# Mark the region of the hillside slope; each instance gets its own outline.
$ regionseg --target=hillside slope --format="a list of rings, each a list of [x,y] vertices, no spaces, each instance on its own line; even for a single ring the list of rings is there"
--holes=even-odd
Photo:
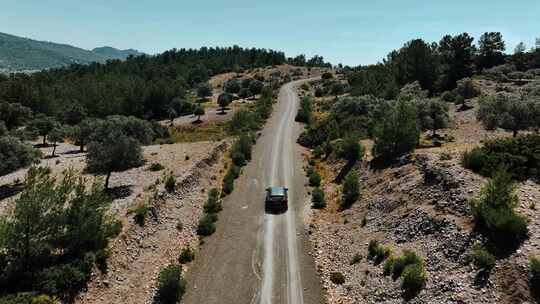
[[[75,63],[80,63],[103,62],[109,59],[124,59],[129,55],[135,55],[142,54],[134,50],[120,50],[110,47],[105,47],[97,48],[91,51],[65,44],[61,44],[50,42],[33,40],[3,33],[0,33],[0,71],[26,71],[39,70],[63,66]]]

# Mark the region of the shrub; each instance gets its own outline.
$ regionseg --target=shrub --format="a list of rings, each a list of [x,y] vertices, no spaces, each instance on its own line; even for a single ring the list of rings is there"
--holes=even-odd
[[[372,259],[376,264],[380,263],[390,256],[391,254],[391,249],[388,247],[382,245],[376,240],[371,240],[368,246],[368,258]]]
[[[165,182],[165,189],[169,192],[174,192],[176,189],[176,179],[171,173],[167,178]]]
[[[365,150],[361,144],[359,143],[357,138],[353,136],[348,136],[342,141],[338,147],[337,153],[338,157],[342,158],[352,163],[353,163],[359,160],[364,156]]]
[[[195,256],[195,253],[193,249],[188,245],[182,249],[180,254],[178,258],[179,263],[181,264],[185,264],[190,262],[194,260]]]
[[[309,178],[309,185],[313,187],[319,187],[321,183],[321,177],[319,173],[315,171],[314,171],[310,173]]]
[[[530,283],[531,289],[537,298],[540,294],[540,259],[536,257],[530,257],[529,261],[530,273],[531,271]]]
[[[144,226],[147,216],[150,210],[150,209],[146,204],[142,203],[138,205],[135,208],[128,210],[128,214],[133,214],[134,216],[134,221],[140,226]]]
[[[234,181],[236,177],[235,170],[234,168],[238,168],[235,166],[231,166],[228,170],[225,176],[224,176],[222,188],[223,193],[228,194],[232,193],[234,189]]]
[[[325,196],[324,191],[323,191],[319,188],[314,188],[312,192],[312,207],[315,209],[323,209],[326,207]]]
[[[330,273],[330,278],[331,282],[337,285],[341,285],[345,283],[345,279],[344,275],[340,272],[334,272]]]
[[[392,272],[394,264],[396,259],[392,256],[390,256],[385,262],[383,266],[383,274],[386,275],[390,275]]]
[[[520,180],[524,180],[528,178],[538,178],[540,171],[540,159],[535,151],[540,151],[540,135],[534,134],[529,134],[511,138],[502,138],[489,141],[485,143],[483,147],[474,149],[464,154],[462,158],[462,165],[465,167],[490,178],[502,165],[514,179]]]
[[[404,250],[403,255],[399,257],[395,258],[392,267],[392,272],[394,277],[398,277],[401,276],[405,268],[409,265],[418,264],[422,264],[422,260],[421,259],[415,252],[408,250]]]
[[[35,149],[29,145],[23,143],[17,138],[9,136],[2,136],[0,139],[0,175],[3,175],[38,162],[42,154],[39,150]]]
[[[361,255],[358,253],[356,253],[351,259],[349,263],[350,265],[354,265],[359,263],[362,259],[362,255]]]
[[[219,192],[216,188],[212,188],[209,192],[207,200],[203,206],[203,209],[205,213],[217,213],[221,211],[222,209],[221,203],[219,197]]]
[[[425,285],[427,279],[427,275],[424,269],[423,264],[419,263],[414,263],[416,264],[411,264],[406,266],[401,276],[402,282],[402,288],[404,291],[406,297],[412,297],[418,294]]]
[[[185,292],[186,287],[186,283],[182,277],[182,271],[181,266],[171,264],[160,271],[157,281],[157,296],[160,302],[164,304],[173,304],[178,302]]]
[[[215,222],[215,214],[205,214],[200,218],[197,229],[197,234],[201,236],[208,236],[212,234],[216,231]]]
[[[445,91],[445,92],[441,94],[441,99],[446,102],[454,102],[456,98],[456,95],[455,91]]]
[[[519,204],[519,199],[515,192],[516,187],[509,174],[504,170],[499,170],[491,180],[483,187],[479,198],[471,200],[471,210],[478,228],[482,231],[501,249],[508,249],[519,242],[528,235],[527,221],[523,216],[516,213],[515,208]]]
[[[301,99],[300,106],[297,113],[295,117],[295,121],[308,124],[311,123],[312,119],[312,99],[309,97],[305,97]]]
[[[343,183],[342,198],[340,204],[341,209],[346,209],[350,207],[357,201],[360,196],[360,188],[357,174],[353,170],[345,176]]]
[[[491,270],[495,265],[495,257],[484,248],[480,246],[474,247],[469,257],[472,263],[478,268],[482,270]]]
[[[160,171],[164,169],[164,166],[159,163],[153,163],[149,166],[148,170],[156,172],[154,171]]]
[[[480,93],[480,89],[476,87],[476,86],[473,81],[469,78],[460,79],[457,83],[456,93],[463,97],[464,99],[468,99],[476,97],[481,94]]]

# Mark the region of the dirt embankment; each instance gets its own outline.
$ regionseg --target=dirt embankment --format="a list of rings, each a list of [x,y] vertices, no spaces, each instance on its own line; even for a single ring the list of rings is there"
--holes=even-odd
[[[361,199],[348,210],[339,212],[337,204],[340,194],[340,186],[331,182],[344,166],[343,162],[331,159],[317,164],[317,169],[323,177],[323,188],[327,196],[328,207],[324,210],[314,212],[309,231],[314,250],[318,270],[321,274],[330,304],[375,303],[405,303],[400,286],[402,280],[383,275],[383,264],[377,265],[367,258],[368,241],[375,239],[391,248],[395,257],[406,249],[413,250],[424,259],[428,278],[425,288],[409,303],[534,303],[528,283],[529,274],[528,257],[540,255],[540,218],[536,209],[531,207],[540,200],[540,186],[532,181],[520,182],[518,186],[519,205],[516,210],[529,219],[529,238],[514,252],[508,256],[498,258],[495,266],[488,275],[484,275],[467,261],[473,245],[486,241],[473,228],[473,220],[469,212],[468,200],[477,196],[486,179],[463,168],[460,163],[461,153],[491,138],[512,135],[503,131],[485,131],[475,118],[477,99],[468,101],[473,108],[466,111],[457,112],[451,108],[451,127],[439,133],[448,135],[454,139],[440,147],[418,149],[414,154],[400,159],[391,166],[376,168],[365,162],[354,167],[361,177],[363,192]],[[341,285],[330,282],[331,272],[341,272],[345,277],[345,283]],[[355,255],[360,256],[360,260],[351,263]]]
[[[76,303],[151,303],[155,293],[155,280],[160,269],[169,263],[177,259],[181,248],[189,244],[194,248],[198,247],[198,238],[195,232],[198,219],[202,213],[202,206],[206,198],[206,191],[213,187],[218,187],[221,180],[222,168],[222,156],[230,143],[222,142],[213,147],[206,157],[196,162],[181,176],[177,177],[177,189],[175,193],[168,193],[161,188],[150,209],[150,214],[143,227],[135,223],[128,217],[125,222],[125,226],[122,233],[111,245],[111,256],[108,261],[108,273],[95,272],[87,291],[79,296]]]

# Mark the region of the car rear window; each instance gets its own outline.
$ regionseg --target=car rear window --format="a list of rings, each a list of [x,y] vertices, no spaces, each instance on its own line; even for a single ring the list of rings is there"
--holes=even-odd
[[[285,196],[285,191],[283,187],[271,187],[270,191],[270,195],[273,196]]]

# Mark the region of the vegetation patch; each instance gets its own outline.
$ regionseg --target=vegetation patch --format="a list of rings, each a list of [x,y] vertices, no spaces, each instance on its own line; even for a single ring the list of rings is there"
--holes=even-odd
[[[182,276],[182,269],[180,265],[171,264],[161,270],[158,276],[157,281],[157,298],[159,301],[159,303],[168,304],[173,304],[178,302],[181,298],[185,292],[186,288],[186,283]]]

